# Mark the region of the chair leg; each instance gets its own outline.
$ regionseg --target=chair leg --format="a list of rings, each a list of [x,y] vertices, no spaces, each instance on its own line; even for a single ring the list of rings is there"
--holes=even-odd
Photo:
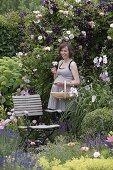
[[[54,132],[56,130],[54,129],[50,130],[44,130],[45,137],[42,142],[42,144],[45,144],[46,139],[50,139],[48,140],[53,143],[53,139],[52,141],[51,136]]]

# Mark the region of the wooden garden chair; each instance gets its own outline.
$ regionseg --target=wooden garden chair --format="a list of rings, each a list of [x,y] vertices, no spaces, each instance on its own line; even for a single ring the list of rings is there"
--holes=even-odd
[[[61,126],[57,124],[45,125],[47,124],[42,124],[42,122],[39,122],[39,124],[34,126],[33,125],[29,125],[29,119],[32,115],[34,118],[34,119],[38,117],[38,118],[43,115],[42,104],[41,99],[39,94],[37,94],[35,95],[18,96],[13,96],[14,107],[15,113],[19,121],[19,117],[24,117],[25,122],[25,126],[18,125],[19,130],[25,130],[26,133],[22,139],[21,144],[25,144],[25,143],[28,139],[31,134],[34,130],[40,132],[42,135],[43,133],[43,138],[41,140],[41,144],[45,144],[46,139],[49,139],[52,143],[51,136],[56,129],[60,127]]]

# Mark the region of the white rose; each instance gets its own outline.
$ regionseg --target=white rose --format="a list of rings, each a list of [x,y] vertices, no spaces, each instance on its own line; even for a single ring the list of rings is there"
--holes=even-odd
[[[107,39],[109,40],[113,39],[109,36],[107,36]]]
[[[110,28],[113,28],[113,22],[111,25],[110,23]]]
[[[52,64],[53,66],[57,66],[58,64],[58,62],[57,61],[53,61]]]
[[[86,31],[81,31],[82,34],[85,38],[86,36]]]
[[[68,11],[63,11],[63,14],[67,16],[69,13]]]
[[[38,36],[38,40],[42,40],[43,37],[42,36]]]
[[[104,16],[104,13],[102,12],[99,13],[100,16]]]
[[[80,3],[82,1],[80,0],[75,0],[76,3]]]
[[[45,51],[50,51],[51,50],[49,46],[45,47],[44,48]]]
[[[73,39],[74,37],[73,33],[72,35],[71,33],[69,36],[70,39]]]
[[[18,52],[17,54],[16,52],[17,57],[19,57],[23,55],[23,53],[22,52]]]
[[[94,152],[93,156],[95,157],[93,158],[97,158],[100,157],[100,153],[98,152]]]
[[[69,36],[71,32],[70,31],[66,31],[66,32]]]

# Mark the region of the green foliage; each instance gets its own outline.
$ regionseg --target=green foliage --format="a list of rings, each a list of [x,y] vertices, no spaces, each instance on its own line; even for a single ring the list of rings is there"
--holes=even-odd
[[[10,11],[25,10],[29,10],[27,9],[33,10],[37,8],[37,6],[41,5],[40,4],[40,0],[8,0],[4,1],[6,0],[1,0],[0,3],[0,14],[2,14],[6,13]]]
[[[77,97],[70,101],[68,105],[67,106],[67,111],[64,116],[65,117],[69,117],[70,125],[71,123],[72,132],[77,135],[78,138],[80,134],[81,124],[82,126],[82,121],[85,115],[86,115],[90,112],[95,110],[96,109],[102,108],[105,107],[112,108],[113,101],[112,96],[112,91],[111,93],[110,88],[108,85],[98,84],[97,82],[83,87],[80,87],[78,91],[79,91],[78,97]],[[70,116],[69,114],[70,111]]]
[[[11,107],[11,103],[10,102],[12,93],[15,92],[18,87],[22,82],[21,75],[21,63],[18,58],[12,57],[13,58],[5,57],[2,59],[0,59],[0,76],[1,74],[0,81],[0,94],[1,92],[0,100],[1,104],[6,104],[6,105]]]
[[[60,169],[65,170],[63,169],[68,170],[95,170],[112,170],[113,168],[112,169],[112,164],[113,160],[111,159],[103,159],[105,158],[98,159],[94,159],[81,157],[80,159],[74,158],[68,161],[67,161],[63,164],[62,165],[60,161],[58,160],[60,159],[54,159],[53,161],[49,162],[49,160],[43,157],[39,160],[41,166],[42,166],[44,170],[62,170]]]
[[[82,122],[82,128],[81,126],[82,131],[82,135],[85,136],[89,135],[96,136],[98,134],[106,135],[107,133],[113,129],[113,123],[112,125],[113,119],[112,110],[108,108],[104,107],[106,108],[97,109],[93,111],[86,114]]]
[[[80,143],[76,142],[78,141],[70,142],[69,140],[62,136],[58,136],[56,139],[56,142],[52,144],[48,144],[45,148],[40,155],[40,157],[44,157],[50,161],[48,162],[54,161],[52,160],[56,159],[60,160],[61,163],[65,163],[68,160],[72,159],[73,157],[80,158],[82,154],[83,156],[84,154],[84,156],[88,154],[89,154],[89,152],[85,152],[81,151],[81,147]],[[92,151],[91,152],[92,154]]]
[[[2,157],[9,156],[9,155],[17,150],[19,136],[12,131],[12,130],[8,128],[9,129],[3,129],[1,130],[0,128],[0,148],[3,148],[1,149],[0,150],[0,157]]]
[[[8,14],[4,16],[0,15],[0,35],[1,39],[0,44],[0,58],[4,56],[14,56],[17,54],[15,53],[19,51],[19,46],[22,41],[22,37],[24,33],[22,33],[21,23],[19,26],[20,20],[20,19],[19,15],[15,12],[11,12],[9,13]]]
[[[30,81],[29,86],[30,84],[30,88],[29,90],[33,93],[39,93],[43,98],[44,104],[48,103],[47,102],[46,100],[48,99],[49,91],[48,89],[50,89],[51,85],[50,83],[52,83],[51,72],[52,60],[53,62],[56,58],[57,54],[57,50],[51,48],[51,49],[52,50],[48,51],[43,48],[41,48],[37,46],[37,48],[34,48],[33,52],[28,54],[27,56],[23,56],[21,59],[23,64],[23,76],[25,75],[27,79],[31,80]]]

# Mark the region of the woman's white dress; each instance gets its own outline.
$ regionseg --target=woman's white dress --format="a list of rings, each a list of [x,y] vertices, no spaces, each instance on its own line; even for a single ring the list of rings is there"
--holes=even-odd
[[[60,63],[57,71],[57,75],[56,79],[55,79],[51,89],[52,92],[59,92],[63,91],[63,87],[60,87],[54,84],[54,83],[68,81],[73,80],[73,76],[70,68],[70,63],[73,61],[71,60],[64,68],[62,67],[63,61],[62,59],[59,63]],[[53,109],[58,110],[65,111],[66,107],[66,104],[68,99],[58,99],[54,97],[50,94],[49,102],[48,103],[48,107],[49,109]],[[67,91],[71,90],[70,89],[70,87],[67,87]]]

